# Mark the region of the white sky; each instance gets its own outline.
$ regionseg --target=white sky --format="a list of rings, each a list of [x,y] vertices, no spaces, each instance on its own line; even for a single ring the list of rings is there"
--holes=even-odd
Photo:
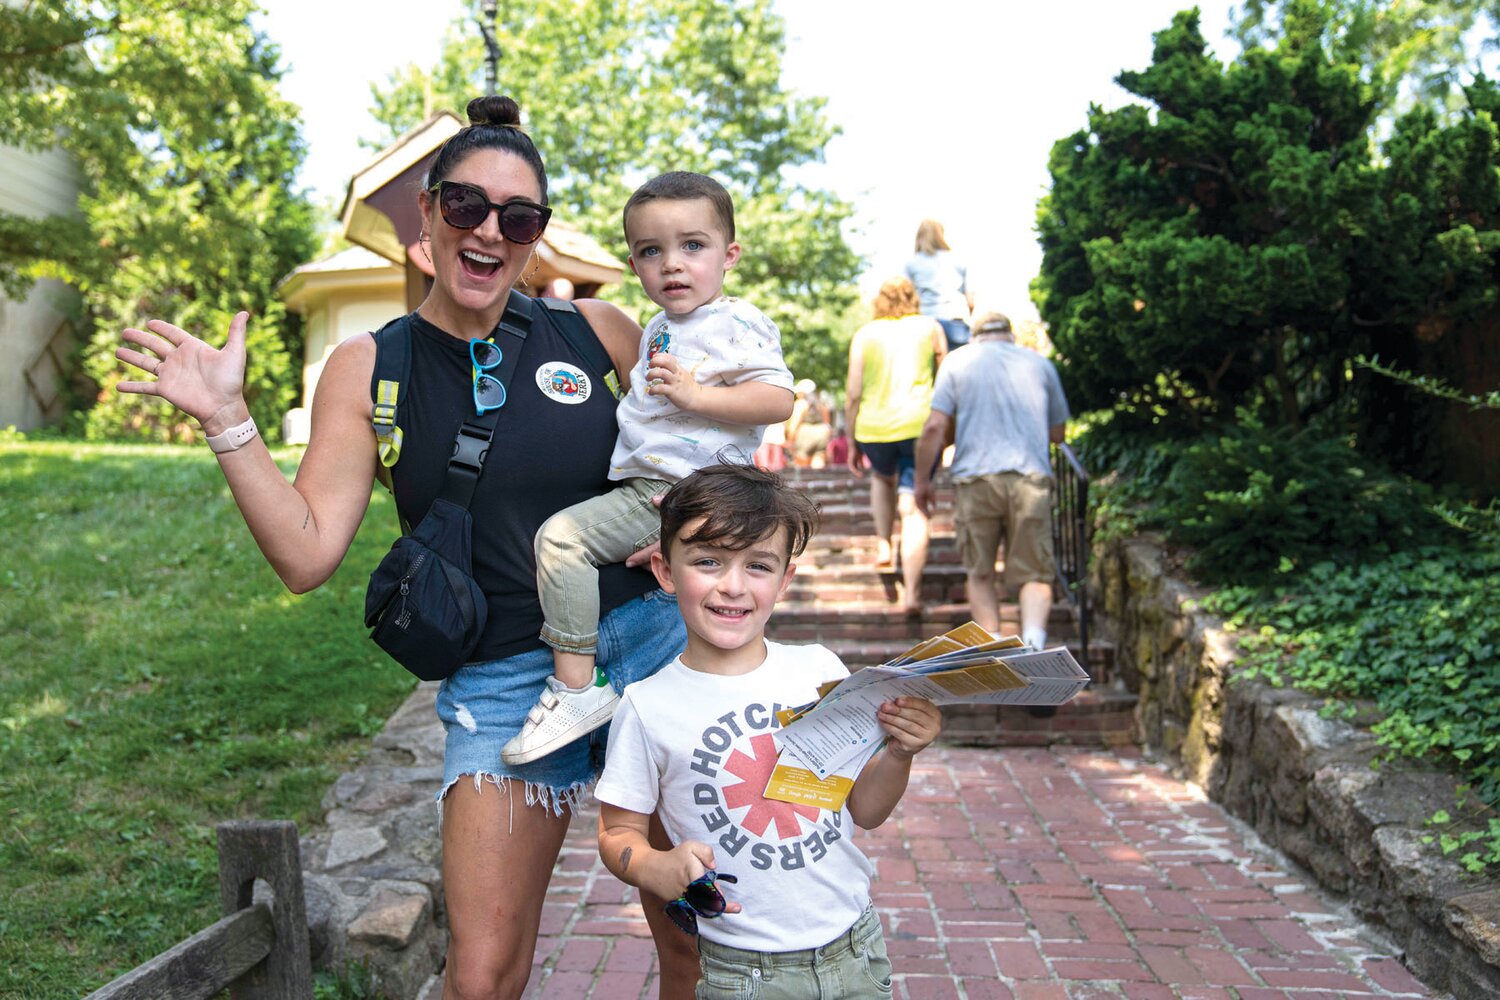
[[[1123,69],[1142,69],[1149,65],[1153,33],[1167,26],[1185,0],[1053,0],[1049,3],[960,0],[866,0],[776,0],[789,32],[783,83],[797,93],[827,97],[827,114],[844,132],[828,146],[825,164],[809,168],[804,180],[836,191],[856,206],[850,242],[869,262],[860,284],[867,294],[884,278],[900,272],[922,217],[941,220],[955,252],[967,260],[979,308],[996,307],[1018,319],[1036,316],[1026,290],[1041,261],[1033,230],[1036,200],[1046,191],[1046,161],[1053,142],[1083,126],[1090,102],[1116,107],[1129,97],[1111,81]],[[370,156],[357,142],[379,132],[368,116],[370,86],[404,64],[433,65],[445,30],[462,8],[458,0],[363,0],[358,6],[332,0],[260,0],[267,13],[259,24],[281,48],[288,72],[282,94],[302,107],[309,152],[300,179],[320,197],[341,201],[348,176]],[[1209,0],[1202,5],[1203,34],[1222,60],[1237,50],[1224,36],[1231,4]]]

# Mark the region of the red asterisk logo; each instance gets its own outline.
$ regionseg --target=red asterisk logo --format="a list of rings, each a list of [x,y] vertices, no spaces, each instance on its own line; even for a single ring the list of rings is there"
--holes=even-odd
[[[750,807],[739,823],[743,829],[763,837],[770,823],[775,820],[777,837],[783,840],[800,836],[803,830],[797,816],[816,822],[819,812],[817,807],[797,805],[764,798],[763,794],[777,761],[778,754],[771,734],[753,736],[750,742],[753,756],[735,749],[723,767],[742,781],[724,788],[724,802],[730,809]]]

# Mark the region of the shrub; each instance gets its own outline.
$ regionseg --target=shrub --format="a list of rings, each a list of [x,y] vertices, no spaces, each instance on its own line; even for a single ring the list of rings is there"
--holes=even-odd
[[[1500,546],[1481,540],[1454,540],[1448,545],[1418,547],[1359,565],[1314,564],[1280,590],[1228,587],[1205,600],[1205,610],[1226,616],[1230,627],[1239,631],[1247,674],[1337,698],[1371,698],[1384,716],[1372,729],[1391,757],[1424,758],[1454,769],[1468,781],[1482,804],[1467,819],[1490,823],[1488,834],[1462,830],[1443,834],[1445,850],[1484,841],[1461,859],[1473,870],[1500,863],[1500,824],[1490,807],[1500,806],[1500,617],[1493,612],[1500,598]]]
[[[1346,560],[1396,551],[1447,529],[1425,508],[1422,488],[1379,470],[1341,441],[1264,426],[1249,420],[1240,428],[1186,445],[1160,486],[1160,505],[1148,515],[1148,522],[1164,527],[1172,539],[1193,549],[1187,567],[1206,582],[1262,583],[1322,560]]]

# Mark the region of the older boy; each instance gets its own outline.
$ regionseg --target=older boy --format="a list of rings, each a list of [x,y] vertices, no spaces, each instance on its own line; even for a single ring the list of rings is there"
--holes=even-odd
[[[653,498],[695,469],[720,459],[750,462],[767,425],[784,421],[793,410],[793,379],[782,358],[778,328],[753,305],[722,295],[723,278],[739,259],[730,194],[715,180],[700,174],[673,171],[645,183],[627,202],[622,215],[632,268],[649,298],[664,310],[645,327],[629,393],[618,407],[619,438],[611,460],[610,478],[622,482],[616,490],[559,512],[544,524],[534,539],[539,597],[545,620],[540,638],[554,649],[554,674],[520,732],[501,751],[506,763],[517,766],[539,758],[610,721],[619,697],[595,666],[599,614],[597,565],[619,562],[656,539],[660,526]]]
[[[685,652],[651,679],[628,686],[612,727],[605,770],[595,792],[602,804],[599,841],[604,864],[622,880],[672,900],[685,925],[700,927],[701,997],[755,996],[766,998],[838,998],[890,996],[890,969],[878,919],[869,902],[870,864],[854,843],[852,823],[869,830],[885,821],[906,790],[912,758],[937,738],[941,715],[930,701],[902,697],[882,705],[877,715],[889,741],[859,774],[844,808],[837,812],[767,800],[762,795],[778,753],[772,736],[778,711],[814,701],[819,684],[849,676],[839,658],[822,646],[785,646],[764,640],[765,624],[796,569],[793,563],[816,528],[816,508],[769,472],[721,464],[692,474],[670,489],[661,506],[662,547],[651,563],[663,589],[677,596],[689,638]],[[650,814],[657,812],[675,848],[654,850],[646,838]],[[697,912],[726,918],[698,923],[686,911],[706,893],[718,904]],[[725,905],[712,884],[715,877],[736,881]],[[716,875],[717,862],[734,874]]]

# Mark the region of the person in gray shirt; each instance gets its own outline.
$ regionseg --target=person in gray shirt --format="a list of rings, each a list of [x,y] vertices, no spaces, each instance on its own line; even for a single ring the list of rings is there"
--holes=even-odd
[[[1005,584],[1018,589],[1023,640],[1038,650],[1044,647],[1056,572],[1050,521],[1052,483],[1048,443],[1062,443],[1069,411],[1056,369],[1048,359],[1014,343],[1009,318],[992,311],[977,317],[971,343],[954,351],[939,370],[930,411],[917,444],[915,502],[929,514],[933,495],[931,471],[951,434],[955,446],[951,472],[956,484],[956,537],[966,575],[966,590],[974,621],[998,635],[1000,623],[995,564],[1001,543],[1005,545]]]

